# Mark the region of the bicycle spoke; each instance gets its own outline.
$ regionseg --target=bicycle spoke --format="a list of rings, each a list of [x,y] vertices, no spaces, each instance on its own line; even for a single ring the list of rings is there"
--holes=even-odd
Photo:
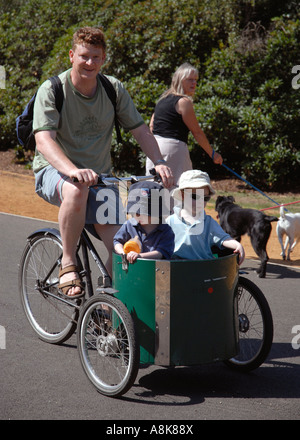
[[[84,307],[79,320],[78,343],[81,361],[84,369],[88,377],[98,390],[104,394],[114,396],[123,394],[132,384],[136,376],[139,364],[139,348],[136,341],[136,336],[131,316],[125,306],[120,301],[113,297],[103,294],[89,300]]]

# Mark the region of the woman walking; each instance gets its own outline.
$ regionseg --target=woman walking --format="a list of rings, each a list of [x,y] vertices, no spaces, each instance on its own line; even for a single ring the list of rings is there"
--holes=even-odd
[[[183,63],[175,72],[172,78],[171,86],[167,91],[163,93],[156,105],[155,110],[150,122],[150,128],[154,135],[158,143],[162,155],[165,162],[172,170],[174,178],[174,184],[177,185],[180,177],[183,172],[193,168],[187,144],[189,130],[197,142],[216,164],[222,164],[223,160],[221,155],[212,148],[205,134],[199,125],[194,110],[192,99],[195,93],[198,76],[198,70],[188,63]],[[149,159],[146,160],[146,173],[148,174],[150,169],[154,167],[153,162]]]

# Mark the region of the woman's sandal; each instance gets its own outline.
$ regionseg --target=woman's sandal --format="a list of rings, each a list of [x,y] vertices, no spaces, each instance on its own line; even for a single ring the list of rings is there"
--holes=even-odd
[[[67,281],[67,282],[58,285],[58,287],[61,291],[63,295],[69,299],[77,299],[85,295],[84,286],[85,288],[85,283],[79,278],[76,279]],[[79,268],[75,265],[70,265],[62,269],[60,266],[59,274],[59,278],[68,273],[75,272],[79,273]],[[77,294],[73,295],[68,295],[68,291],[73,287],[79,287],[81,290],[81,292]]]

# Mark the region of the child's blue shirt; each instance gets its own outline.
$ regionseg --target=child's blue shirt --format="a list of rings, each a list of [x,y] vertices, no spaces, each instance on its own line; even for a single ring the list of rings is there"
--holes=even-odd
[[[204,212],[204,218],[196,221],[192,224],[187,224],[180,215],[180,207],[174,207],[174,214],[168,217],[166,221],[171,227],[175,235],[175,245],[173,257],[177,257],[187,259],[214,259],[211,249],[214,244],[220,248],[222,248],[223,241],[232,239],[230,235],[227,234],[215,220]]]

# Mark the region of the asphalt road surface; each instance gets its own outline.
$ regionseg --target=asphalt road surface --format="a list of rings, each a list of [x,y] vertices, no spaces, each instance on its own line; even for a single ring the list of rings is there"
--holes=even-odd
[[[269,264],[266,279],[258,279],[254,271],[258,265],[257,261],[246,260],[243,266],[248,275],[264,292],[272,311],[274,323],[274,340],[270,354],[263,366],[246,375],[232,371],[222,362],[194,367],[163,368],[155,365],[140,369],[134,386],[121,399],[107,398],[98,393],[87,379],[80,364],[75,335],[62,345],[50,345],[39,340],[27,321],[20,302],[18,288],[18,264],[29,233],[42,227],[58,225],[45,222],[0,213],[0,272],[1,276],[0,293],[0,420],[105,420],[104,430],[115,429],[126,421],[128,426],[138,426],[143,419],[158,431],[159,422],[177,424],[189,422],[193,434],[195,434],[197,420],[300,420],[300,269]],[[184,321],[187,315],[180,324],[184,332]],[[101,242],[96,245],[101,249]]]

